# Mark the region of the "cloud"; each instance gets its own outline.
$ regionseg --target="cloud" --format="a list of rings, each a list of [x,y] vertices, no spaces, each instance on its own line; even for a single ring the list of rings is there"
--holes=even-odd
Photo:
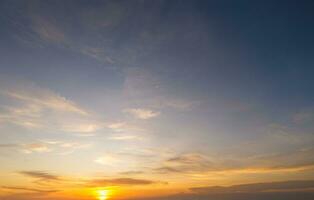
[[[92,145],[91,143],[87,143],[71,142],[61,142],[57,144],[59,150],[57,152],[58,155],[68,155],[73,153],[77,150],[82,149],[86,149],[91,147]]]
[[[209,173],[226,174],[226,175],[231,174],[263,174],[277,173],[284,173],[295,172],[299,172],[307,170],[311,170],[314,169],[314,164],[304,164],[306,165],[299,164],[301,165],[285,166],[276,166],[262,167],[264,166],[258,167],[246,167],[240,168],[228,169],[222,170],[224,169],[213,171],[214,170],[209,171]]]
[[[21,146],[19,144],[13,143],[3,143],[1,144],[0,145],[0,156],[12,156],[11,154],[12,152],[16,152],[21,151]]]
[[[198,101],[190,101],[173,97],[169,97],[167,98],[161,99],[161,101],[164,106],[172,108],[183,111],[187,111],[193,107],[198,105],[201,103]]]
[[[19,174],[33,178],[38,179],[41,181],[57,181],[61,180],[61,177],[60,177],[56,175],[52,174],[42,171],[20,171]]]
[[[150,197],[140,198],[135,198],[142,200],[206,200],[210,199],[221,200],[263,200],[267,199],[272,200],[312,200],[314,197],[314,180],[290,180],[292,181],[276,182],[257,183],[238,185],[228,186],[224,187],[220,186],[198,187],[189,188],[189,192],[184,192],[172,195]]]
[[[115,156],[111,155],[104,155],[106,156],[102,156],[95,159],[94,161],[99,164],[106,165],[111,165],[119,161]]]
[[[129,134],[131,132],[141,132],[145,131],[141,128],[135,125],[125,122],[112,122],[107,124],[107,128],[108,128],[116,132],[127,133]]]
[[[84,55],[96,60],[107,65],[111,65],[115,63],[114,59],[112,57],[112,49],[104,48],[106,43],[102,40],[103,39],[98,37],[98,45],[91,44],[87,41],[85,37],[91,37],[91,34],[96,37],[99,36],[97,33],[91,32],[86,29],[91,24],[84,24],[85,20],[81,20],[86,17],[85,14],[77,16],[79,18],[77,19],[85,29],[84,33],[88,33],[90,34],[86,35],[81,32],[79,41],[77,38],[77,34],[70,29],[68,27],[64,22],[68,20],[67,16],[64,16],[61,21],[57,19],[58,17],[52,15],[46,14],[49,12],[44,12],[40,10],[45,8],[44,4],[38,11],[37,6],[24,6],[29,8],[28,12],[24,14],[18,13],[26,17],[23,20],[16,16],[12,17],[14,21],[13,25],[17,30],[15,33],[15,38],[24,43],[30,45],[37,47],[53,46]],[[62,8],[59,7],[58,10],[63,9],[65,5],[61,5]],[[25,23],[25,19],[28,19],[27,23]],[[73,18],[71,16],[70,22]],[[93,14],[95,11],[93,9]]]
[[[130,135],[120,134],[119,135],[115,135],[108,138],[111,140],[143,140],[143,138],[139,136],[134,135]]]
[[[297,124],[301,124],[309,122],[313,120],[314,118],[314,113],[309,111],[305,112],[299,112],[294,114],[292,118],[293,122]]]
[[[90,146],[90,144],[82,144],[74,142],[62,142],[60,145],[60,147],[67,148],[72,148],[70,149],[77,148],[84,148]]]
[[[203,155],[194,153],[192,155],[192,153],[190,154],[185,154],[171,158],[167,160],[168,163],[181,164],[192,164],[197,162],[201,162],[205,160],[205,157]]]
[[[248,184],[236,185],[225,187],[217,186],[203,187],[199,187],[191,188],[190,190],[197,193],[248,193],[269,192],[279,191],[300,190],[314,189],[314,180],[305,180],[303,181],[290,181],[280,182],[260,183]]]
[[[188,153],[169,158],[164,161],[163,160],[162,166],[158,167],[154,169],[154,172],[161,173],[185,173],[200,172],[204,172],[213,168],[214,164],[204,155],[197,153]]]
[[[20,145],[14,144],[0,144],[0,148],[15,148],[19,146]]]
[[[35,143],[21,144],[15,143],[17,144],[0,144],[0,148],[4,149],[8,149],[17,150],[24,153],[28,154],[36,152],[39,153],[50,152],[53,150],[43,143]]]
[[[177,173],[184,172],[183,170],[176,167],[173,167],[166,166],[162,167],[159,167],[154,169],[155,172],[163,174]]]
[[[82,123],[64,124],[61,129],[62,130],[66,132],[72,132],[87,133],[91,133],[96,131],[103,127],[102,124],[95,122],[91,122],[85,123],[87,122],[80,122]]]
[[[112,58],[108,56],[103,48],[92,47],[86,46],[82,46],[84,47],[79,48],[81,53],[95,59],[100,62],[103,63],[111,64],[111,65],[115,63],[115,62]],[[111,68],[113,69],[112,66]],[[107,66],[106,68],[108,68]]]
[[[82,115],[88,115],[88,112],[78,106],[73,102],[59,95],[54,93],[51,91],[34,86],[30,87],[25,87],[17,88],[6,90],[2,90],[1,92],[11,97],[28,103],[26,108],[23,108],[19,110],[13,109],[12,111],[17,114],[26,114],[30,111],[30,113],[37,113],[37,117],[42,107],[44,107],[53,110],[65,112],[70,112]]]
[[[69,141],[51,141],[47,140],[47,141],[43,140],[43,141],[31,143],[26,143],[18,144],[20,143],[12,144],[0,144],[0,149],[16,150],[20,152],[28,154],[35,153],[47,153],[49,152],[54,153],[58,155],[67,155],[72,153],[79,149],[85,149],[90,147],[93,145],[90,143],[85,143]]]
[[[47,41],[51,42],[60,43],[65,41],[65,35],[63,31],[57,25],[53,20],[48,20],[48,19],[38,15],[31,15],[32,23],[32,29],[43,41]]]
[[[23,187],[18,187],[6,186],[2,186],[1,188],[6,190],[15,191],[24,191],[29,192],[44,193],[52,193],[60,191],[58,190],[46,190],[38,189]]]
[[[143,107],[153,108],[157,110],[166,109],[168,110],[169,108],[173,109],[177,111],[187,111],[194,107],[199,105],[201,103],[197,100],[188,99],[184,97],[180,97],[177,95],[173,95],[173,91],[172,91],[165,85],[165,81],[159,77],[160,73],[151,71],[141,68],[132,68],[127,70],[126,71],[126,75],[124,83],[124,92],[128,101],[129,105],[139,105]],[[130,106],[128,107],[134,107]],[[160,113],[161,112],[155,112]]]
[[[127,178],[119,178],[115,179],[96,179],[91,181],[90,184],[94,186],[111,186],[128,185],[148,185],[152,184],[157,183],[157,182],[150,180],[141,179]]]
[[[108,124],[108,128],[109,128],[118,132],[123,131],[125,126],[126,126],[125,123],[116,122],[118,123],[114,123]]]
[[[78,134],[80,133],[91,134],[104,127],[104,124],[89,112],[75,103],[58,94],[47,89],[41,88],[27,82],[16,81],[17,83],[10,85],[7,80],[0,89],[0,97],[10,99],[13,101],[8,101],[7,105],[3,105],[0,109],[2,109],[0,116],[0,120],[3,123],[14,124],[30,130],[50,130],[62,132],[68,132]]]
[[[252,157],[248,156],[233,158],[228,158],[228,156],[223,157],[218,155],[216,156],[210,156],[198,153],[188,153],[175,156],[166,159],[159,163],[159,166],[152,169],[152,173],[169,174],[181,174],[199,177],[217,177],[240,174],[275,174],[296,173],[314,169],[314,148],[308,148],[289,152],[259,156],[254,156]]]
[[[264,199],[273,200],[312,200],[314,197],[313,180],[306,180],[304,181],[293,181],[277,182],[259,183],[255,183],[243,185],[236,185],[228,187],[216,186],[204,187],[200,187],[190,188],[188,192],[184,192],[171,195],[161,196],[133,198],[130,199],[151,200],[206,200],[210,199],[219,200],[266,200]]]
[[[132,171],[124,171],[119,173],[119,174],[124,175],[136,175],[145,173],[142,171],[134,170]]]
[[[73,18],[69,19],[68,20],[67,16],[62,17],[63,21],[58,20],[56,16],[50,15],[46,12],[42,13],[42,10],[33,9],[36,7],[31,6],[31,10],[30,13],[36,13],[29,16],[31,26],[27,27],[23,27],[24,31],[29,31],[31,36],[29,38],[27,34],[19,36],[22,40],[32,44],[36,44],[41,46],[46,45],[52,45],[87,56],[98,61],[98,62],[106,64],[106,66],[115,64],[115,59],[112,58],[112,48],[104,48],[104,46],[109,46],[97,32],[100,27],[93,27],[93,32],[85,28],[89,27],[96,22],[90,20],[85,17],[91,13],[95,13],[95,11],[88,13],[83,12],[82,15],[77,15],[78,19],[76,20],[82,27],[85,31],[80,33],[79,39],[77,39],[77,33],[68,28],[64,21],[70,20],[69,23],[72,23]],[[89,37],[97,38],[98,42],[95,46],[94,42],[92,45],[86,38],[91,38]],[[99,11],[98,15],[103,17],[103,10]],[[58,9],[63,9],[65,5],[61,5]],[[105,20],[110,24],[108,20],[109,15]],[[103,9],[106,9],[107,7],[102,6]],[[112,13],[111,9],[108,13]]]
[[[21,150],[25,153],[31,153],[36,152],[41,153],[45,152],[49,152],[53,151],[46,145],[41,143],[33,143],[31,144],[26,144],[21,146],[23,146],[23,150]]]
[[[139,119],[148,119],[156,117],[160,115],[160,112],[153,111],[148,109],[137,108],[133,108],[131,109],[125,109],[124,112],[128,113],[135,117]]]

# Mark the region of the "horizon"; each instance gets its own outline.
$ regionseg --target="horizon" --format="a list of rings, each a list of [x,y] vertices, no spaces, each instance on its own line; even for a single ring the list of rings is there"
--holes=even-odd
[[[134,199],[153,200],[200,200],[204,199],[227,200],[275,200],[314,199],[314,45],[313,36],[314,2],[310,0],[276,0],[272,1],[228,0],[151,0],[69,0],[65,1],[13,0],[0,0],[0,199],[7,200],[130,200]]]

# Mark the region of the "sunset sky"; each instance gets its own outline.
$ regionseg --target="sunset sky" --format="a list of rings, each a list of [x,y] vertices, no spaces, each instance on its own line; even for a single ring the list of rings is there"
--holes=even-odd
[[[272,196],[294,192],[288,198],[305,199],[314,196],[314,3],[310,0],[275,0],[271,1],[253,0],[181,0],[114,0],[110,1],[86,0],[47,1],[23,0],[0,0],[0,200],[90,200],[154,198],[182,199],[218,198],[236,199],[240,193],[252,200],[262,199],[275,200],[282,198]]]

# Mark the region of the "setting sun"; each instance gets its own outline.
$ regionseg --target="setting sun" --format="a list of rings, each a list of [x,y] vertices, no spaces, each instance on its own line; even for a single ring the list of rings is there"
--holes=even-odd
[[[107,200],[109,196],[109,190],[103,190],[105,189],[101,190],[97,190],[97,196],[99,200]]]

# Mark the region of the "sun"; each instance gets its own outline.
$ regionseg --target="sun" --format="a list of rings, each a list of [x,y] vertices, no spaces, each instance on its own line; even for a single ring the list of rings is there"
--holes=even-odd
[[[105,189],[99,189],[101,190],[97,190],[97,194],[98,200],[107,200],[109,196],[110,191]]]

